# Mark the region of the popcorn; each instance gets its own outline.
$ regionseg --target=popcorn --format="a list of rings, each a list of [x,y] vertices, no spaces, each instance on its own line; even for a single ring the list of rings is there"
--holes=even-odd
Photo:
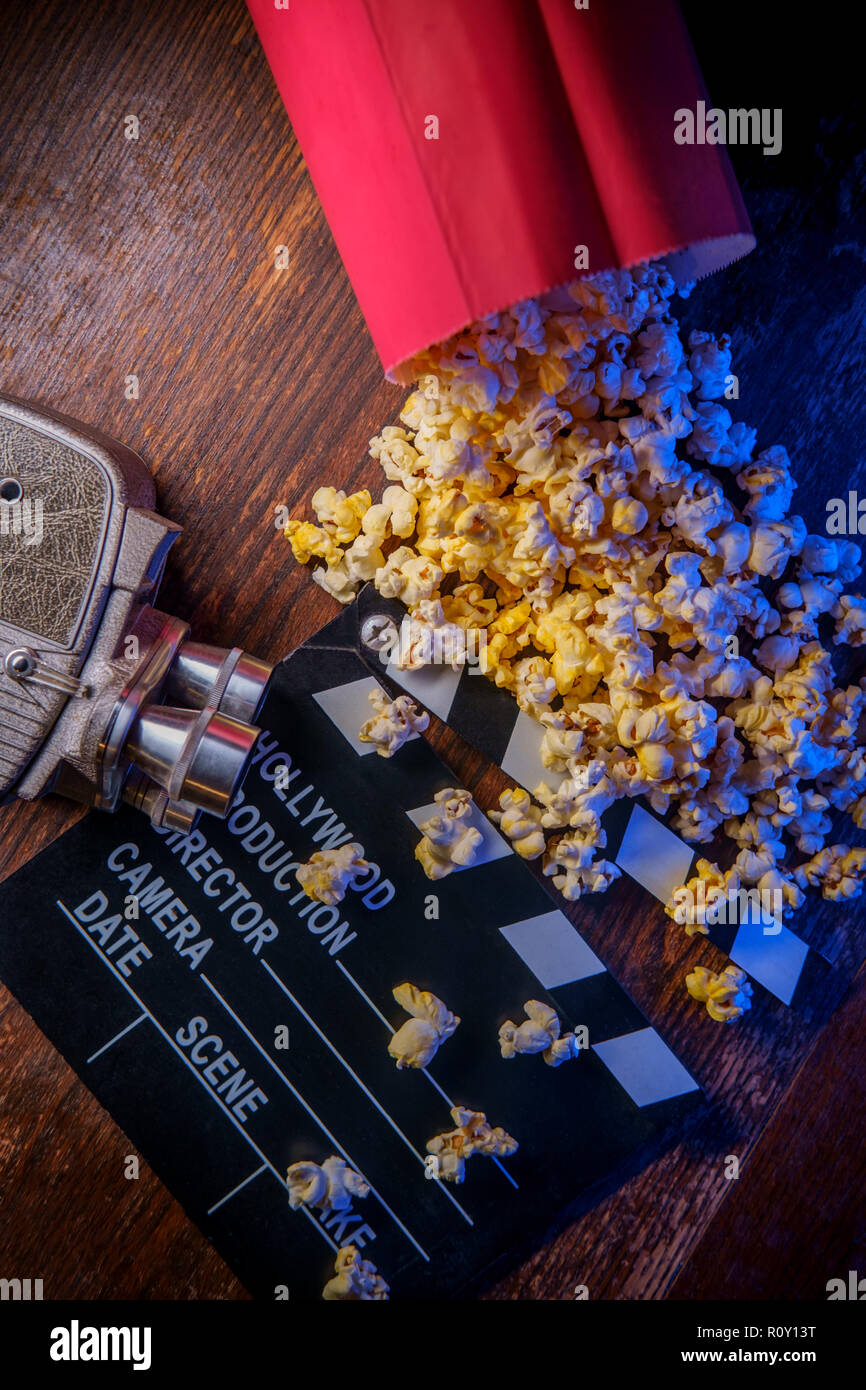
[[[775,870],[777,859],[784,848],[780,840],[774,844],[768,844],[760,846],[746,846],[740,850],[735,861],[735,867],[739,874],[742,882],[747,885],[757,884],[766,874]]]
[[[723,333],[717,340],[712,334],[693,330],[689,335],[688,344],[690,351],[688,366],[692,376],[698,398],[702,400],[714,400],[724,395],[731,366],[730,337]]]
[[[575,764],[571,769],[572,775],[561,783],[555,791],[542,782],[533,792],[534,797],[546,808],[542,816],[542,825],[549,829],[581,826],[588,812],[596,822],[615,799],[615,790],[607,772],[606,763],[601,759],[592,759],[587,763]]]
[[[429,727],[429,714],[420,711],[409,696],[403,694],[391,702],[383,690],[378,689],[371,691],[368,698],[376,714],[361,726],[358,737],[361,742],[374,744],[378,755],[389,759],[415,734],[419,734]]]
[[[441,568],[428,558],[416,555],[409,547],[400,547],[389,555],[383,566],[375,572],[376,589],[386,598],[398,598],[411,607],[436,596],[443,577]]]
[[[541,822],[542,813],[539,807],[535,806],[527,792],[519,788],[502,791],[500,798],[500,811],[490,812],[490,819],[499,825],[502,831],[509,839],[518,855],[525,859],[534,859],[543,853],[545,846],[545,837]]]
[[[373,578],[379,568],[384,567],[385,558],[375,539],[362,533],[352,543],[336,562],[328,561],[327,568],[314,571],[313,578],[323,588],[340,602],[347,603],[352,601],[360,583]]]
[[[794,869],[793,874],[795,880],[802,889],[807,886],[820,887],[824,898],[832,900],[852,899],[860,896],[866,876],[866,848],[851,848],[844,844],[838,844],[821,850],[805,863]]]
[[[857,748],[844,751],[841,759],[836,765],[816,778],[816,786],[835,808],[842,810],[848,810],[858,798],[866,792],[866,750]]]
[[[796,665],[777,677],[773,687],[774,693],[788,709],[800,717],[812,719],[826,710],[826,695],[832,684],[832,671],[830,655],[818,642],[811,642],[801,649]]]
[[[388,1046],[389,1055],[396,1060],[397,1069],[424,1068],[432,1060],[441,1044],[453,1034],[461,1020],[450,1012],[436,996],[429,992],[419,990],[411,983],[405,983],[392,990],[395,1001],[413,1017],[394,1033]]]
[[[381,503],[388,511],[391,531],[393,535],[404,539],[410,537],[415,529],[415,521],[418,509],[417,499],[409,492],[400,486],[391,486],[384,489]]]
[[[549,726],[544,733],[540,749],[540,756],[543,766],[552,771],[561,773],[566,771],[572,759],[576,758],[582,747],[585,737],[581,730],[562,726],[556,716],[551,717],[557,721]]]
[[[836,645],[842,642],[858,647],[866,645],[866,599],[861,595],[842,594],[831,610],[836,622],[835,634],[833,640]]]
[[[776,635],[765,639],[754,652],[754,658],[758,665],[776,675],[789,670],[799,658],[800,643],[792,636]]]
[[[492,1128],[482,1112],[474,1112],[457,1104],[450,1112],[456,1129],[434,1137],[426,1145],[427,1153],[437,1156],[438,1164],[434,1170],[438,1177],[461,1184],[464,1179],[466,1162],[476,1154],[506,1157],[517,1151],[518,1143],[500,1127]]]
[[[707,402],[699,401],[696,406],[692,426],[692,433],[687,445],[687,452],[699,460],[712,464],[721,463],[724,448],[729,439],[732,423],[731,415],[725,407],[715,402]]]
[[[744,509],[746,515],[760,522],[782,522],[787,518],[796,484],[791,476],[789,458],[783,446],[774,446],[761,452],[753,463],[747,465],[737,476],[736,483],[750,494],[750,499]]]
[[[715,1021],[732,1023],[751,1007],[752,986],[747,980],[745,972],[731,964],[722,971],[717,973],[705,967],[698,966],[686,978],[686,986],[693,998],[706,1003],[707,1012]]]
[[[733,520],[733,512],[719,484],[706,473],[694,473],[687,481],[673,511],[673,523],[681,537],[701,551],[713,556],[716,548],[708,533],[731,524]]]
[[[784,522],[759,522],[751,527],[748,564],[751,569],[763,577],[779,578],[791,557],[797,555],[806,526],[798,516]]]
[[[335,1276],[324,1286],[322,1298],[329,1301],[387,1301],[389,1294],[389,1286],[377,1272],[374,1263],[362,1259],[359,1250],[350,1244],[339,1249],[335,1263]]]
[[[323,559],[330,565],[338,565],[343,557],[343,553],[328,531],[309,522],[290,520],[284,531],[284,536],[289,540],[295,560],[305,565],[314,559]]]
[[[560,1020],[552,1008],[535,1000],[529,1000],[523,1006],[528,1021],[518,1025],[509,1020],[499,1028],[499,1043],[503,1059],[511,1059],[518,1054],[541,1054],[548,1065],[555,1068],[565,1061],[578,1055],[579,1049],[573,1033],[561,1034]]]
[[[532,711],[548,705],[556,693],[556,681],[552,675],[550,663],[545,657],[524,658],[513,667],[513,688],[517,701],[521,708]]]
[[[836,540],[832,537],[809,534],[806,538],[801,554],[801,561],[805,569],[812,574],[834,574],[839,567],[840,559],[839,548]]]
[[[662,265],[651,264],[589,276],[546,300],[529,300],[479,321],[418,356],[399,425],[384,428],[369,446],[388,482],[380,502],[365,506],[366,494],[319,488],[313,499],[316,522],[292,519],[285,532],[299,561],[316,564],[315,581],[343,603],[371,578],[381,594],[407,604],[410,641],[401,643],[401,663],[409,670],[444,661],[458,671],[483,630],[480,669],[545,726],[541,760],[563,785],[540,784],[531,798],[514,788],[495,815],[521,855],[540,856],[545,831],[569,832],[547,854],[545,871],[571,895],[600,890],[614,877],[598,854],[599,818],[614,799],[643,793],[690,843],[727,835],[740,851],[734,873],[747,889],[771,885],[791,913],[810,884],[841,897],[860,881],[853,859],[843,871],[824,847],[831,810],[850,810],[856,825],[866,820],[866,751],[857,745],[864,705],[863,687],[836,688],[827,649],[866,645],[866,600],[855,590],[861,553],[851,540],[812,534],[792,507],[795,485],[787,452],[777,443],[755,454],[756,431],[732,416],[727,392],[732,370],[730,338],[694,330],[684,344],[672,302],[674,283]],[[442,812],[434,837],[418,849],[438,875],[453,868],[450,851],[474,853],[465,818]],[[795,854],[813,856],[797,871],[787,861]]]
[[[388,426],[370,443],[370,453],[373,458],[380,462],[386,477],[391,480],[400,482],[409,492],[415,494],[424,488],[424,478],[416,476],[416,470],[423,466],[421,454],[412,445],[408,432],[400,427]]]
[[[684,925],[687,935],[708,934],[707,918],[713,919],[712,914],[724,906],[725,910],[731,895],[738,892],[740,887],[740,877],[737,868],[731,868],[723,872],[718,865],[701,857],[696,864],[696,875],[685,884],[675,889],[665,906],[665,911],[675,922]]]
[[[783,872],[777,866],[761,875],[756,886],[759,894],[768,896],[762,896],[759,901],[773,904],[772,911],[773,918],[778,918],[778,912],[775,905],[781,900],[781,916],[785,918],[802,905],[805,895],[795,880],[792,872]]]
[[[622,874],[616,865],[603,859],[593,859],[593,850],[605,848],[606,842],[606,833],[591,826],[585,831],[561,837],[550,850],[544,864],[543,870],[544,876],[552,876],[554,885],[567,901],[577,901],[583,894],[605,891]]]
[[[448,664],[456,671],[465,664],[467,652],[466,638],[462,628],[446,620],[441,600],[421,600],[408,622],[404,622],[403,636],[394,659],[395,666],[402,670],[415,670],[431,664]]]
[[[296,1210],[301,1206],[319,1209],[322,1214],[347,1210],[355,1198],[365,1199],[371,1189],[365,1180],[340,1157],[332,1155],[320,1166],[310,1160],[294,1163],[288,1168],[286,1177],[291,1209]]]
[[[465,629],[485,627],[493,621],[497,613],[497,606],[495,598],[486,598],[481,584],[470,582],[456,586],[452,593],[441,598],[445,619]]]
[[[482,839],[481,831],[466,822],[473,808],[469,791],[447,788],[435,794],[434,800],[441,809],[429,819],[421,824],[422,838],[415,850],[415,856],[421,864],[427,877],[434,880],[442,878],[452,872],[456,866],[467,866],[474,862],[477,849]]]
[[[324,528],[341,547],[353,542],[361,530],[362,521],[371,508],[371,497],[369,491],[363,490],[349,496],[344,491],[329,487],[320,487],[313,495],[311,505],[317,518]]]
[[[723,573],[728,574],[740,570],[746,563],[751,545],[750,528],[741,522],[730,521],[714,539],[715,555],[720,559]]]
[[[798,849],[805,854],[814,854],[822,848],[826,839],[832,828],[832,818],[825,814],[830,805],[829,799],[814,791],[807,791],[802,798],[802,811],[789,822],[789,831]]]
[[[820,717],[814,721],[813,728],[820,742],[839,744],[855,738],[859,723],[866,706],[866,691],[857,686],[852,685],[844,689],[832,689],[826,707]]]
[[[371,865],[361,857],[363,847],[353,842],[336,848],[315,852],[306,864],[300,865],[296,872],[296,878],[308,897],[328,905],[334,905],[342,901],[348,888],[358,879],[363,877]]]
[[[621,497],[615,502],[611,514],[611,525],[615,531],[631,536],[635,535],[645,527],[649,518],[647,507],[638,499]]]

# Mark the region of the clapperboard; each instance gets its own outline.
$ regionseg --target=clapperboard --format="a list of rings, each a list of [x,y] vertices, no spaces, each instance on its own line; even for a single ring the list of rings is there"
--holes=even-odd
[[[401,670],[393,660],[385,662],[361,639],[361,629],[372,614],[386,616],[399,626],[407,612],[400,603],[383,600],[370,584],[360,594],[356,608],[337,621],[348,644],[355,644],[371,668],[433,712],[530,793],[542,781],[555,788],[565,777],[544,767],[539,754],[545,727],[519,708],[513,695],[481,676],[471,662],[456,670],[446,665],[432,665],[415,671]],[[816,994],[825,1002],[842,994],[846,982],[827,959],[786,926],[777,924],[750,905],[741,921],[710,923],[708,938],[773,997],[809,1016]],[[641,798],[618,800],[602,818],[608,841],[604,854],[663,905],[693,872],[696,859],[706,854],[706,846],[695,847],[682,840]],[[828,992],[828,976],[836,974]]]
[[[453,775],[419,736],[386,760],[357,739],[376,682],[356,649],[357,604],[278,666],[259,720],[264,731],[239,798],[225,823],[205,816],[191,834],[158,832],[132,810],[86,818],[2,886],[0,975],[256,1297],[318,1300],[340,1246],[354,1242],[388,1281],[393,1299],[440,1299],[471,1290],[492,1261],[541,1234],[563,1208],[633,1170],[645,1145],[701,1100],[696,1082],[493,824],[476,808],[474,820],[484,839],[475,863],[431,883],[414,857],[422,820]],[[404,980],[436,993],[463,1021],[426,1069],[398,1071],[386,1045],[406,1017],[391,995]],[[509,1158],[473,1157],[461,1186],[427,1175],[426,1142],[453,1127],[450,1110],[456,1103],[480,1112],[519,1141]],[[538,1055],[501,1059],[497,1031],[533,998],[553,1005],[566,1028],[586,1027],[589,1046],[555,1070]],[[371,1193],[341,1214],[289,1209],[285,1169],[298,1160],[322,1161],[337,1153],[364,1175]],[[299,891],[294,872],[316,849],[359,840],[371,870],[335,909],[311,901]],[[138,916],[124,915],[133,897]]]

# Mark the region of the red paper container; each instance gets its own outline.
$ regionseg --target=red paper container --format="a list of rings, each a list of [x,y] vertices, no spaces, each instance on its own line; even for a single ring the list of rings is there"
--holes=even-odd
[[[408,358],[476,319],[590,273],[677,252],[671,268],[681,280],[709,273],[753,248],[754,238],[725,150],[715,145],[677,145],[674,113],[708,98],[675,0],[593,0],[585,11],[569,0],[289,0],[285,9],[270,0],[247,1],[336,241],[388,376],[398,380]],[[588,269],[576,265],[576,247],[588,247]]]

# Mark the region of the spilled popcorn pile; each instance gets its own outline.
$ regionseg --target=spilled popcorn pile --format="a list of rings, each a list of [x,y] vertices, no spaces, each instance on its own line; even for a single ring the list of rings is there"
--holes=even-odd
[[[401,427],[386,427],[370,446],[388,481],[380,503],[323,486],[311,499],[318,524],[292,519],[285,533],[299,562],[322,561],[313,578],[335,598],[347,603],[366,580],[409,607],[412,637],[400,661],[420,665],[437,647],[460,661],[468,630],[484,629],[480,661],[485,672],[546,726],[542,759],[564,781],[503,793],[498,820],[524,858],[545,857],[544,870],[568,899],[605,889],[619,871],[600,856],[605,844],[600,816],[617,797],[644,795],[687,841],[708,843],[720,827],[739,852],[731,869],[701,859],[697,872],[705,888],[723,892],[747,885],[781,894],[786,916],[801,903],[807,884],[833,899],[858,896],[866,876],[866,850],[826,844],[833,809],[849,811],[857,827],[866,828],[866,752],[857,731],[866,702],[866,682],[837,687],[827,644],[866,644],[866,600],[849,588],[860,567],[859,549],[849,541],[811,534],[790,507],[795,486],[785,449],[777,444],[754,455],[755,430],[733,419],[723,401],[733,382],[729,337],[693,331],[684,345],[671,309],[674,282],[660,264],[585,278],[544,301],[530,300],[479,322],[416,360]],[[691,882],[673,896],[667,910],[698,932],[707,928],[682,902],[713,900]]]

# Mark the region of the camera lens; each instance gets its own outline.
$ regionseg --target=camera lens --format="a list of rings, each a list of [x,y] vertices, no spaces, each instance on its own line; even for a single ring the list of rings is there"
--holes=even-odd
[[[230,650],[186,640],[176,653],[166,680],[165,698],[178,705],[198,709],[211,704],[230,717],[246,722],[254,720],[262,699],[273,667],[238,648]]]
[[[225,816],[244,773],[258,735],[258,729],[211,709],[199,711],[147,705],[138,717],[126,742],[125,751],[134,764],[165,791],[172,802],[184,802],[219,816]]]

